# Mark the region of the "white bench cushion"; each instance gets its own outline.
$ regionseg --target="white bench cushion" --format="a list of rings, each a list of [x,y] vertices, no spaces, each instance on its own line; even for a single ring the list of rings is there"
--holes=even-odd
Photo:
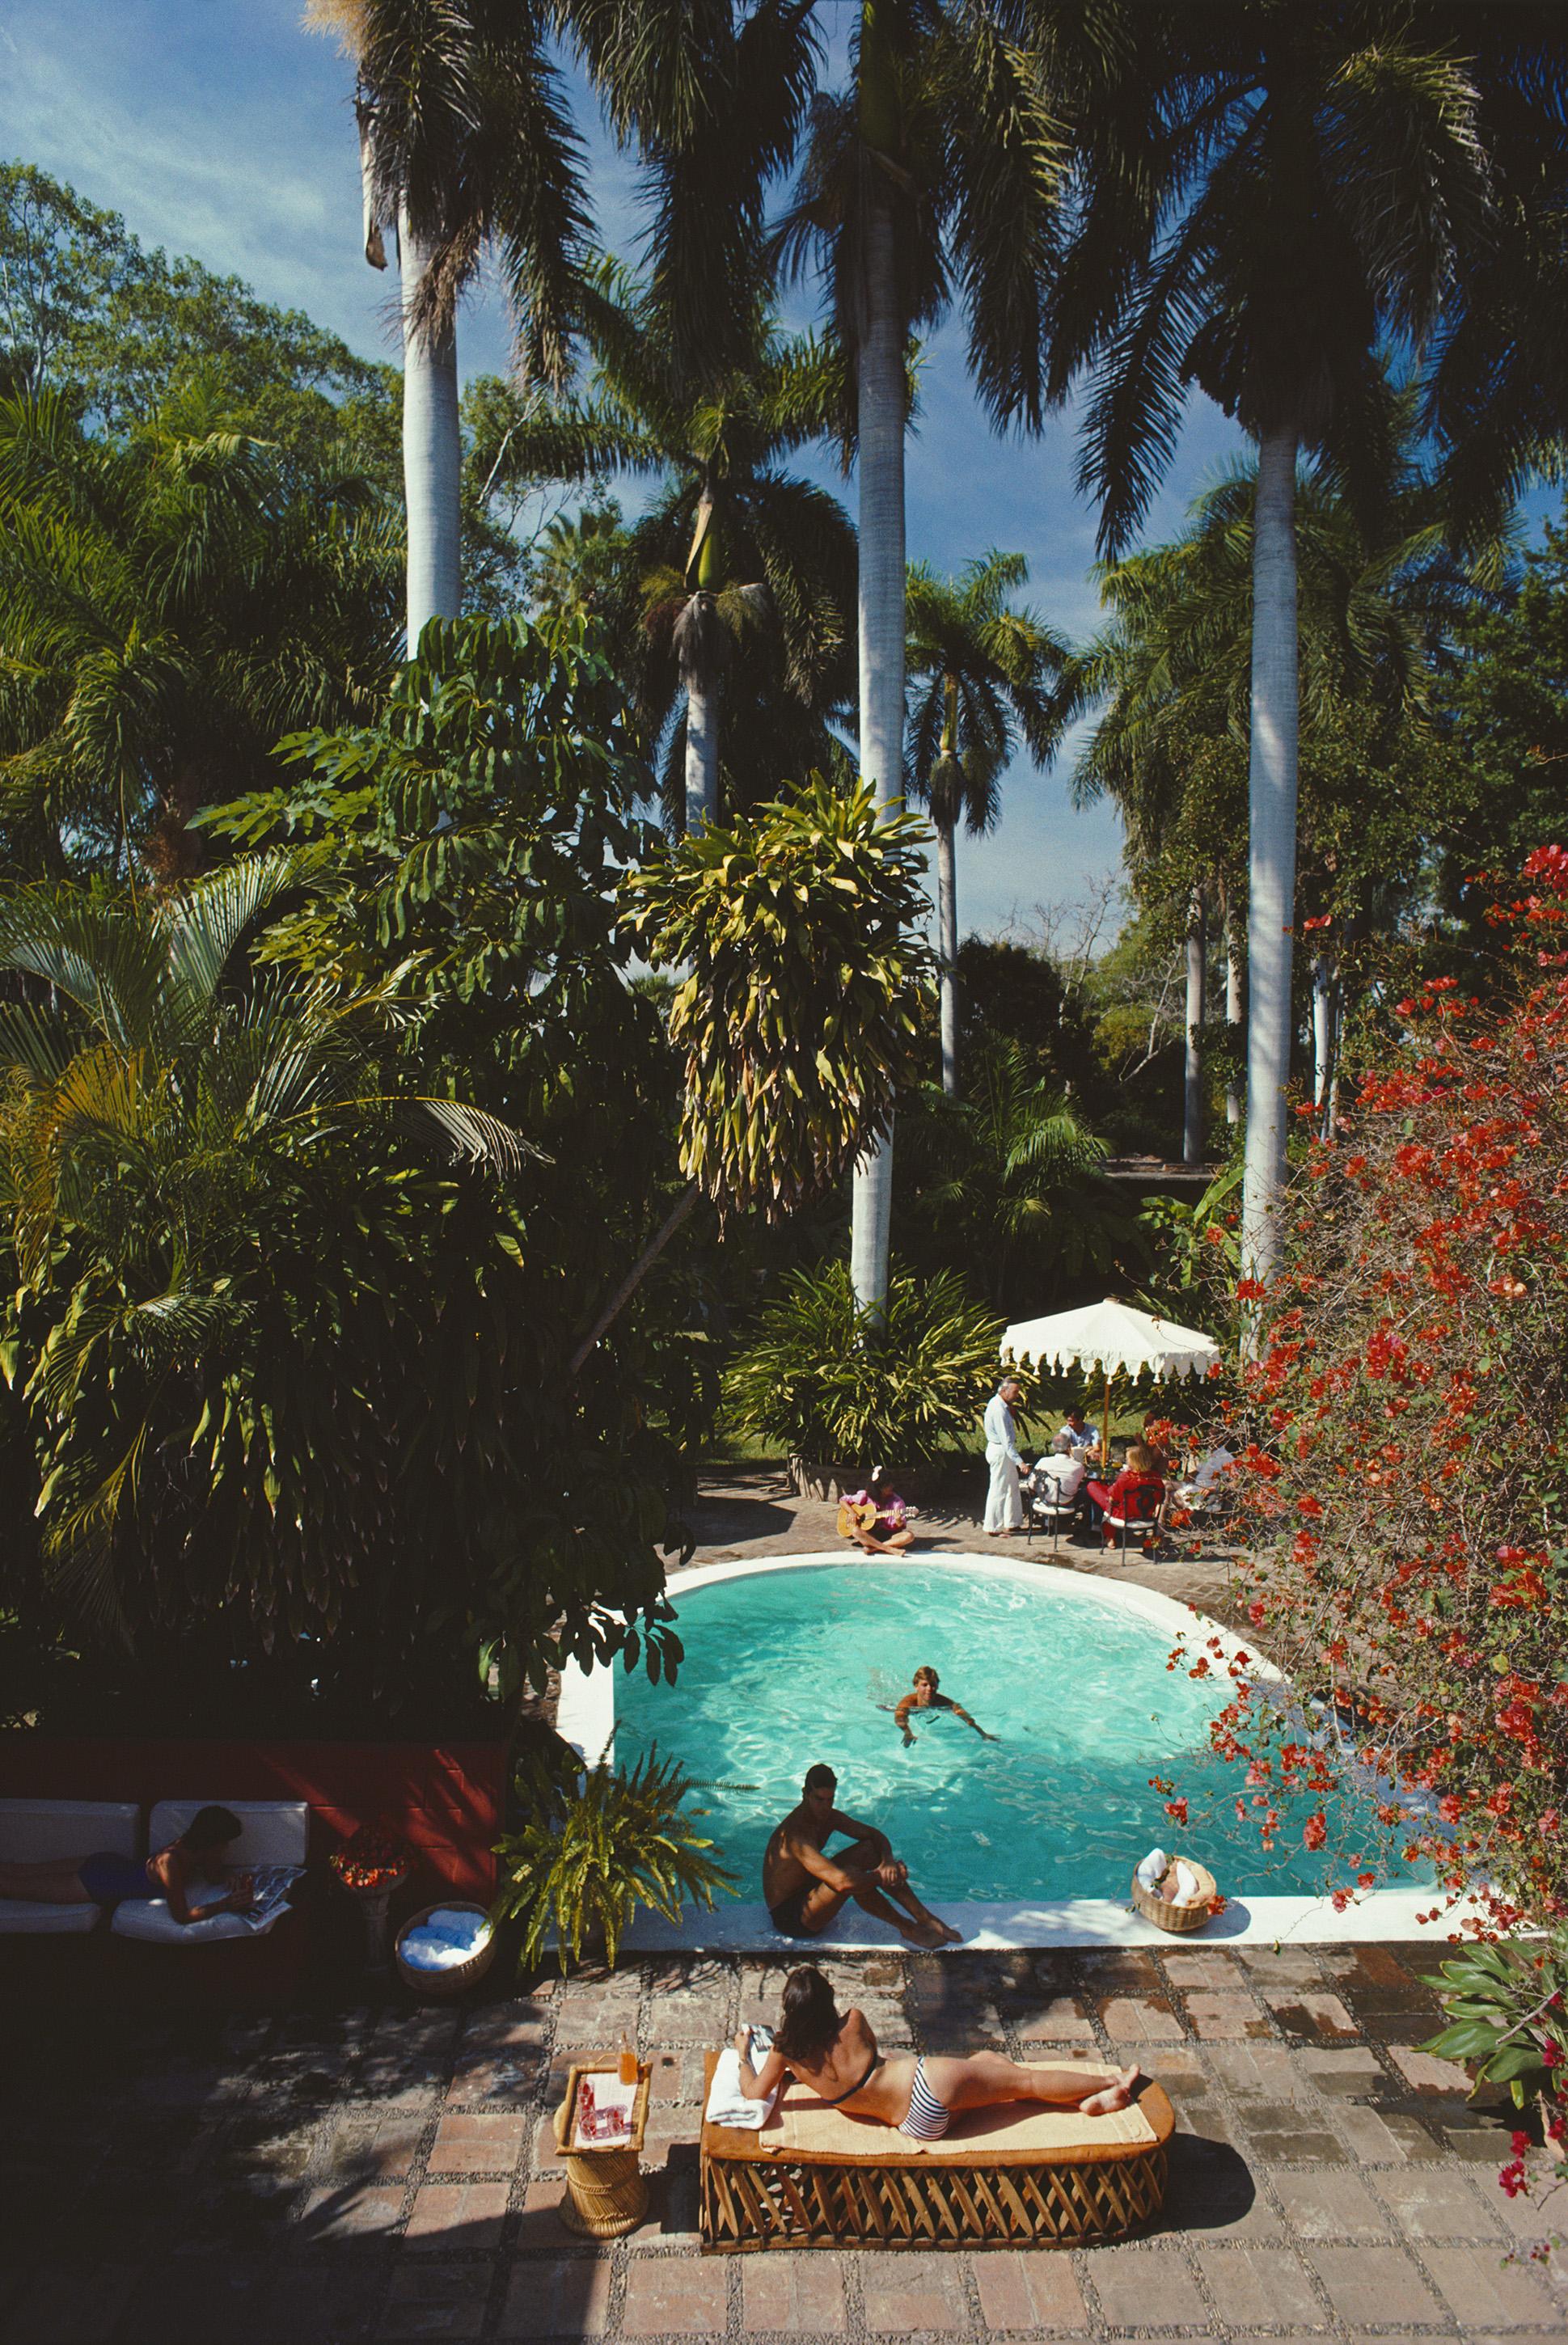
[[[152,1943],[188,1944],[238,1938],[259,1938],[269,1934],[281,1917],[280,1913],[259,1928],[253,1928],[237,1914],[223,1912],[188,1924],[176,1921],[165,1899],[127,1899],[115,1907],[110,1924],[112,1933],[126,1938]]]
[[[100,1850],[134,1857],[142,1853],[141,1809],[137,1803],[30,1799],[0,1799],[0,1862],[28,1863],[83,1858]]]
[[[156,1853],[179,1836],[204,1805],[219,1804],[228,1807],[242,1824],[241,1836],[223,1851],[224,1867],[244,1870],[265,1864],[305,1864],[307,1858],[310,1812],[306,1802],[194,1799],[159,1802],[152,1810],[148,1822],[148,1852]]]
[[[0,1899],[0,1934],[88,1934],[100,1921],[102,1909],[94,1903],[46,1903],[17,1899]]]

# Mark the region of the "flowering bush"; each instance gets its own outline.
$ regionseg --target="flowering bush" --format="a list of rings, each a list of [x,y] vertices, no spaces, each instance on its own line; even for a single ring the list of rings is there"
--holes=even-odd
[[[1239,1668],[1216,1746],[1247,1761],[1261,1812],[1278,1818],[1289,1793],[1322,1794],[1353,1771],[1400,1783],[1417,1802],[1413,1819],[1387,1799],[1379,1812],[1404,1861],[1426,1860],[1441,1887],[1432,1910],[1477,1887],[1492,1933],[1568,1918],[1568,852],[1552,848],[1526,864],[1527,891],[1495,911],[1528,974],[1485,1011],[1441,979],[1398,1008],[1406,1033],[1387,1063],[1369,1071],[1335,1142],[1315,1146],[1288,1203],[1282,1272],[1259,1302],[1261,1339],[1246,1389],[1251,1436],[1242,1465],[1254,1531],[1240,1599],[1260,1645],[1304,1694],[1319,1696],[1319,1733],[1282,1741],[1276,1712]],[[1332,1842],[1329,1812],[1319,1805],[1298,1829],[1335,1861],[1340,1907],[1374,1878]]]

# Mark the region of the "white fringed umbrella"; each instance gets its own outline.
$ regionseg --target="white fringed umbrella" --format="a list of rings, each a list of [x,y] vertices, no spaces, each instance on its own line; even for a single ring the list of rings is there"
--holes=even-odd
[[[1011,1325],[1003,1333],[1000,1348],[1003,1359],[1041,1367],[1101,1369],[1105,1381],[1102,1461],[1108,1457],[1110,1383],[1113,1375],[1125,1372],[1134,1379],[1146,1372],[1156,1378],[1205,1376],[1222,1360],[1220,1347],[1207,1335],[1154,1316],[1111,1297],[1100,1303]]]

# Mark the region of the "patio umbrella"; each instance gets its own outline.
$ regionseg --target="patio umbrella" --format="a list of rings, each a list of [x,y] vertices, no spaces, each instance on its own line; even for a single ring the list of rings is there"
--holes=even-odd
[[[1146,1371],[1156,1378],[1204,1376],[1221,1361],[1221,1348],[1207,1335],[1155,1316],[1111,1297],[1100,1303],[1009,1325],[999,1346],[1003,1359],[1038,1366],[1100,1368],[1105,1379],[1102,1460],[1108,1459],[1110,1381],[1114,1374],[1124,1371],[1135,1378]]]

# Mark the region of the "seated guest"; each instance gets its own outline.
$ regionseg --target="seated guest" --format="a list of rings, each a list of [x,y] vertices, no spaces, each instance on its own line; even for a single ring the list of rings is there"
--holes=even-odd
[[[223,1850],[240,1835],[242,1825],[227,1808],[210,1804],[201,1809],[182,1835],[144,1861],[110,1852],[97,1852],[79,1861],[46,1860],[40,1863],[0,1863],[0,1897],[49,1903],[91,1903],[109,1907],[124,1901],[165,1898],[174,1920],[185,1925],[225,1911],[243,1911],[254,1902],[249,1879],[243,1875],[229,1886],[212,1878],[211,1868]]]
[[[1219,1443],[1200,1458],[1194,1454],[1186,1460],[1186,1477],[1176,1485],[1176,1500],[1185,1507],[1202,1506],[1218,1497],[1237,1461],[1234,1453]]]
[[[763,1853],[763,1893],[774,1928],[789,1937],[819,1936],[851,1898],[864,1910],[891,1924],[910,1943],[927,1949],[960,1943],[961,1934],[927,1909],[909,1886],[908,1867],[893,1858],[888,1839],[880,1830],[836,1811],[836,1777],[830,1768],[819,1762],[807,1771],[799,1804],[775,1829]],[[841,1834],[853,1843],[834,1860],[823,1853],[827,1841]]]
[[[914,1535],[908,1526],[909,1508],[877,1468],[864,1489],[846,1496],[840,1509],[840,1531],[868,1553],[896,1554],[907,1551],[914,1543]]]
[[[1039,1458],[1024,1487],[1058,1506],[1064,1507],[1076,1500],[1083,1487],[1087,1469],[1082,1454],[1054,1452]]]
[[[760,2071],[751,2066],[749,2032],[742,2027],[736,2038],[741,2093],[749,2100],[768,2101],[789,2077],[798,2080],[828,2104],[880,2121],[918,2142],[941,2139],[956,2112],[1032,2101],[1077,2110],[1089,2118],[1128,2106],[1140,2071],[1129,2066],[1107,2078],[1066,2066],[1023,2066],[989,2050],[963,2056],[881,2054],[870,2024],[858,2007],[840,2015],[830,1981],[812,1964],[793,1969],[783,1985],[781,2017]]]
[[[1054,1439],[1052,1447],[1054,1454],[1066,1455],[1098,1448],[1099,1437],[1087,1421],[1081,1407],[1074,1406],[1067,1410],[1064,1421]]]
[[[1153,1534],[1162,1527],[1167,1492],[1165,1478],[1155,1470],[1153,1453],[1140,1441],[1129,1445],[1125,1467],[1109,1485],[1092,1481],[1087,1487],[1089,1496],[1103,1515],[1121,1519],[1147,1521]]]

